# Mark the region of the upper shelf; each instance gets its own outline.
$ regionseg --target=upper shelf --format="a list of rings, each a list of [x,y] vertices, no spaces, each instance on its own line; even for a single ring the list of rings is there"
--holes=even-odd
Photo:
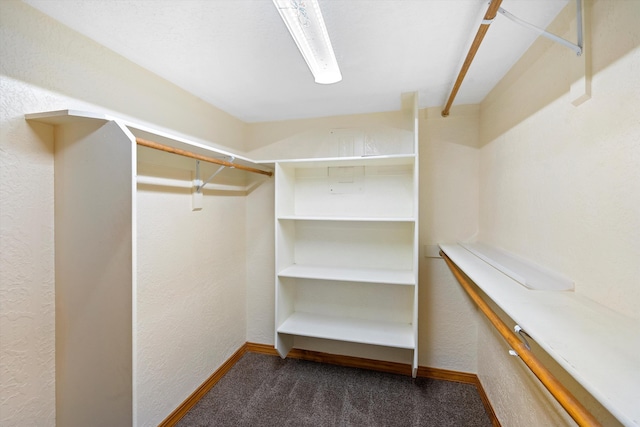
[[[440,245],[443,252],[492,300],[610,412],[625,425],[640,425],[640,407],[637,403],[640,392],[640,322],[613,311],[577,293],[529,289],[507,276],[461,245]]]
[[[240,164],[246,166],[257,166],[257,162],[242,155],[212,146],[205,141],[189,138],[113,116],[107,114],[69,109],[37,113],[26,114],[25,119],[55,125],[66,124],[86,120],[101,121],[105,122],[110,121],[115,121],[128,130],[134,138],[140,138],[154,141],[170,147],[192,152],[200,155],[214,157],[223,160],[228,160],[232,157],[234,163]]]
[[[472,253],[529,289],[538,290],[570,291],[574,289],[574,285],[573,281],[555,272],[551,271],[503,250],[480,243],[459,243]]]
[[[350,157],[335,157],[319,158],[283,160],[258,161],[259,164],[269,164],[278,163],[284,167],[291,167],[299,169],[308,168],[341,167],[339,166],[383,166],[412,165],[416,158],[415,154],[400,154],[398,155],[362,156]]]

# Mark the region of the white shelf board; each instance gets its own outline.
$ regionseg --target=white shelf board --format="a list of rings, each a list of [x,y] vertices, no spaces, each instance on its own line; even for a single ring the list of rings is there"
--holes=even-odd
[[[398,348],[415,349],[415,342],[412,325],[407,323],[374,321],[344,317],[337,317],[299,312],[295,312],[283,322],[277,331],[278,333],[360,343]]]
[[[503,250],[481,243],[460,243],[460,245],[491,265],[529,289],[538,290],[569,291],[574,290],[574,285],[573,281],[555,272],[551,271]]]
[[[640,425],[640,407],[638,403],[640,396],[640,322],[609,309],[577,293],[527,289],[461,246],[455,245],[440,245],[443,252],[509,316],[519,325],[552,357],[624,425]]]
[[[405,217],[359,217],[337,216],[321,216],[299,215],[278,215],[278,220],[312,221],[343,221],[366,222],[415,222],[415,218]]]
[[[274,163],[278,163],[284,167],[303,168],[341,167],[340,166],[350,167],[353,166],[381,166],[404,165],[411,165],[415,162],[416,158],[415,154],[401,154],[397,155],[364,156],[352,157],[313,158],[309,159],[292,159],[280,160],[260,161],[259,163],[269,164]]]
[[[79,120],[85,119],[105,121],[113,120],[113,118],[103,113],[99,113],[76,110],[59,110],[55,111],[25,114],[25,120],[31,120],[54,125],[69,123]]]
[[[128,129],[134,137],[149,139],[173,147],[193,152],[197,154],[228,160],[233,157],[235,163],[250,166],[257,166],[259,163],[240,154],[215,147],[206,141],[180,135],[114,116],[108,114],[68,109],[69,110],[61,110],[37,113],[26,114],[25,119],[55,125],[70,123],[81,120],[115,121]]]
[[[379,283],[395,285],[406,285],[411,286],[415,285],[416,280],[414,272],[410,270],[373,269],[339,268],[299,265],[295,264],[281,270],[278,274],[281,277],[302,278],[322,280],[344,281],[370,283]]]

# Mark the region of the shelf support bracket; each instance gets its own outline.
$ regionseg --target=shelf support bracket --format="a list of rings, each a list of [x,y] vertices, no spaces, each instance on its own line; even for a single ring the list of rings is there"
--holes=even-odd
[[[517,17],[500,7],[497,12],[504,16],[517,24],[530,29],[549,39],[562,45],[574,51],[578,57],[577,61],[572,61],[572,82],[570,88],[570,95],[571,103],[576,107],[583,103],[591,98],[591,60],[589,51],[590,35],[590,17],[589,2],[584,0],[576,0],[576,12],[575,29],[572,24],[572,31],[575,30],[577,34],[577,45],[565,39],[533,25]]]
[[[583,39],[582,16],[582,0],[576,0],[577,18],[578,23],[577,30],[577,36],[578,42],[575,44],[565,39],[527,22],[510,13],[501,7],[498,10],[499,13],[517,24],[534,31],[545,37],[566,47],[574,51],[577,56],[581,56],[583,52]]]

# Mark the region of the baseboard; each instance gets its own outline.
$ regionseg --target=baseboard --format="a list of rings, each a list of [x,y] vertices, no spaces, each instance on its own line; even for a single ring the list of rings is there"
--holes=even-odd
[[[286,357],[329,364],[331,364],[348,367],[359,368],[403,375],[411,375],[411,365],[400,363],[383,361],[371,359],[349,356],[338,355],[314,351],[297,349],[292,349]]]
[[[246,352],[256,353],[274,356],[279,356],[273,345],[253,343],[247,342],[242,346],[191,395],[158,426],[161,427],[170,427],[175,425],[236,363]],[[411,375],[411,365],[350,356],[338,355],[308,350],[292,349],[287,356],[291,358],[350,367],[373,370],[390,373],[405,375]],[[435,368],[418,367],[417,377],[427,378],[471,384],[475,385],[494,427],[500,427],[500,424],[478,377],[474,374]]]
[[[471,373],[434,368],[419,366],[417,374],[418,377],[435,379],[468,384],[477,384],[478,380],[477,375]]]
[[[272,345],[247,342],[245,345],[247,352],[263,354],[267,355],[278,356],[278,354],[274,346]]]
[[[228,359],[203,383],[177,408],[166,418],[159,425],[159,427],[172,427],[194,406],[198,403],[198,402],[237,362],[247,351],[247,344],[245,343]]]
[[[486,393],[478,377],[476,375],[476,387],[484,406],[487,413],[492,423],[493,427],[501,427],[501,425]]]

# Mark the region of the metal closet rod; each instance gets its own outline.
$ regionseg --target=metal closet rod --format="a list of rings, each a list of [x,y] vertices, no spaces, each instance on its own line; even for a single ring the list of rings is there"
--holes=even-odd
[[[459,283],[479,308],[519,357],[542,383],[579,426],[597,427],[602,425],[595,418],[555,377],[535,356],[528,348],[527,344],[519,339],[479,295],[472,286],[472,282],[447,255],[441,251],[440,254],[445,261]]]
[[[449,116],[450,109],[460,87],[474,58],[485,35],[491,23],[496,16],[503,0],[492,0],[484,16],[484,18],[478,30],[460,71],[450,95],[442,112],[442,116],[445,117]]]
[[[259,169],[223,160],[194,153],[184,150],[168,146],[155,142],[136,137],[136,143],[139,145],[187,157],[232,168],[268,176],[272,176],[274,172]]]

